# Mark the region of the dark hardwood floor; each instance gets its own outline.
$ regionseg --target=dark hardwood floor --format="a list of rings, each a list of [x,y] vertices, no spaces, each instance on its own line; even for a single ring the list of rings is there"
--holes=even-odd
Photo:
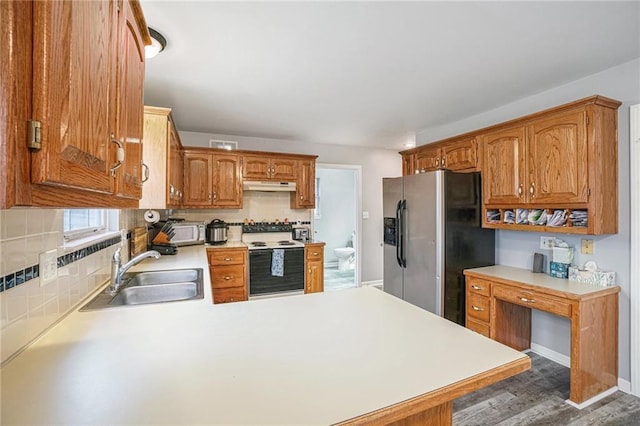
[[[484,426],[547,425],[551,426],[568,425],[576,426],[591,425],[612,425],[621,426],[640,425],[640,398],[619,391],[586,408],[579,410],[563,402],[569,397],[569,369],[534,353],[528,353],[532,360],[532,368],[528,371],[455,400],[454,405],[453,425],[458,426],[480,425]]]

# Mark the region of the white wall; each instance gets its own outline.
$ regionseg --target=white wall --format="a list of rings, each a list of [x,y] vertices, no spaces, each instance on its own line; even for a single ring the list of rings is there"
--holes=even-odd
[[[335,169],[317,168],[316,177],[320,179],[320,209],[321,217],[314,220],[314,226],[315,238],[325,242],[325,263],[334,263],[338,261],[334,253],[335,248],[347,246],[347,242],[351,239],[352,232],[356,230],[355,218],[356,202],[356,172],[351,169]]]
[[[372,281],[381,280],[383,275],[382,226],[382,178],[400,176],[402,172],[401,157],[395,150],[371,149],[349,146],[310,143],[250,137],[244,137],[183,131],[179,131],[184,146],[208,146],[209,139],[233,140],[238,141],[238,149],[318,155],[317,162],[332,164],[362,165],[362,212],[369,212],[369,219],[361,220],[362,246],[362,281]]]
[[[630,214],[629,197],[630,193],[629,106],[640,102],[640,58],[593,75],[469,118],[442,126],[425,129],[417,134],[418,145],[474,130],[595,94],[606,96],[623,102],[618,114],[619,138],[618,158],[619,162],[618,172],[619,184],[618,202],[619,218],[619,234],[595,237],[595,250],[593,256],[577,255],[574,263],[581,264],[590,258],[594,259],[602,269],[616,271],[617,283],[622,289],[620,294],[619,337],[619,374],[622,379],[630,380],[630,281]],[[524,268],[532,268],[533,252],[539,252],[539,237],[543,234],[511,231],[498,231],[496,241],[497,263]],[[569,322],[549,314],[535,312],[533,316],[532,335],[533,342],[569,357]],[[578,248],[581,237],[556,234]]]

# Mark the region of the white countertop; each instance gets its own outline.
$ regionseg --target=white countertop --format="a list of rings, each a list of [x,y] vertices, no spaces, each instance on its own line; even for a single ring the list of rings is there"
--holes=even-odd
[[[602,287],[559,278],[552,277],[544,273],[534,273],[530,270],[502,265],[495,265],[486,267],[474,268],[465,270],[465,275],[467,272],[476,275],[483,275],[492,278],[496,278],[525,284],[548,289],[554,292],[562,293],[567,295],[586,296],[606,291],[612,292],[619,291],[619,287]]]
[[[73,313],[2,369],[2,424],[271,424],[283,425],[332,424],[418,396],[527,356],[371,287],[225,304],[213,305],[208,284],[204,300],[200,300]],[[205,268],[205,285],[209,279],[204,247],[180,247],[178,255],[144,262],[136,270],[199,267]]]

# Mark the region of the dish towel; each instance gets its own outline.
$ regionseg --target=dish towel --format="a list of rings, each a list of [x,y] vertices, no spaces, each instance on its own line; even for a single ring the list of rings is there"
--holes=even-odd
[[[271,272],[272,276],[277,276],[282,277],[284,274],[284,249],[273,249],[272,255]]]

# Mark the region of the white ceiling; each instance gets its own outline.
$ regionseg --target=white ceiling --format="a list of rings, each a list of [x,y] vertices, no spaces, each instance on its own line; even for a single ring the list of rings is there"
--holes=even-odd
[[[255,2],[141,1],[148,25],[162,33],[168,41],[166,50],[146,63],[145,104],[171,107],[179,130],[400,149],[421,129],[465,118],[640,57],[640,2]]]

